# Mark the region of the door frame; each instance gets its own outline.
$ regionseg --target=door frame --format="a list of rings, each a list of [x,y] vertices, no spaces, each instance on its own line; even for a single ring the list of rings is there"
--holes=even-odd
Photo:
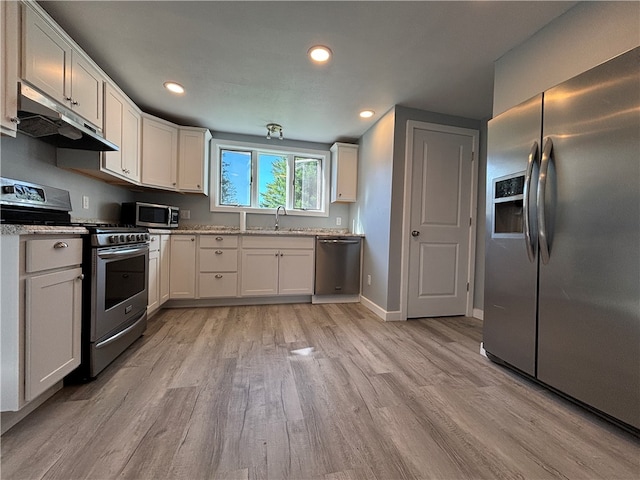
[[[469,287],[467,294],[466,317],[472,317],[473,311],[474,285],[476,246],[477,214],[479,130],[431,123],[412,120],[408,120],[406,128],[405,163],[402,235],[400,294],[400,313],[402,319],[408,320],[409,269],[411,213],[413,155],[413,148],[414,132],[418,129],[444,133],[449,133],[472,136],[473,140],[472,154],[471,191],[470,205],[471,223],[469,230],[469,263],[467,271],[467,280]]]

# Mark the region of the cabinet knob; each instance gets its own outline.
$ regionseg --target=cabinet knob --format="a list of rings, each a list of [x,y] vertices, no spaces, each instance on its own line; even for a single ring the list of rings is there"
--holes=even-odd
[[[68,244],[65,242],[59,241],[54,244],[53,248],[56,249],[68,248]]]
[[[200,186],[198,183],[197,188],[201,188],[201,184]]]
[[[176,182],[173,182],[172,185],[175,186],[176,186]]]
[[[85,278],[84,274],[80,274],[77,278],[77,280],[84,280],[84,276]]]
[[[215,253],[217,255],[221,255],[223,252],[220,250],[216,250]]]
[[[79,102],[77,101],[72,101],[72,103],[71,101],[72,105],[77,106],[79,106]]]
[[[283,255],[282,251],[279,255],[281,258]]]
[[[217,279],[219,279],[223,277],[224,276],[220,274],[216,274],[215,277]]]
[[[219,236],[214,239],[217,241],[222,241],[223,239],[223,237]]]
[[[72,100],[72,98],[70,97],[64,97],[65,100],[69,102],[73,101]]]
[[[195,241],[195,238],[192,237],[190,240],[193,242]]]
[[[10,122],[11,122],[17,125],[21,124],[20,123],[20,119],[17,117],[11,117],[9,118]]]

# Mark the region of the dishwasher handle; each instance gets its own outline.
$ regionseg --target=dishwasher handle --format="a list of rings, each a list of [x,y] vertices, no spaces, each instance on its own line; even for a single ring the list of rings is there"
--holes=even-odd
[[[353,240],[333,239],[322,239],[318,242],[325,244],[359,244],[361,240]]]

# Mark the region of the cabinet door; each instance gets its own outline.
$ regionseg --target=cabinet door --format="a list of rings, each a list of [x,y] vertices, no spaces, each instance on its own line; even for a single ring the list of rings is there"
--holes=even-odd
[[[125,170],[122,164],[122,157],[124,150],[123,140],[124,132],[124,127],[123,123],[125,108],[125,99],[112,87],[108,84],[105,88],[104,111],[104,135],[106,139],[119,146],[121,150],[115,151],[103,152],[103,169],[118,176],[126,176]]]
[[[26,281],[25,332],[25,401],[31,401],[76,368],[80,363],[81,310],[82,295],[81,267],[58,272],[30,277]]]
[[[24,9],[23,48],[23,67],[22,76],[33,85],[55,99],[62,102],[70,107],[71,89],[71,79],[69,73],[71,69],[71,47],[64,38],[60,35],[39,15],[26,5],[22,5]]]
[[[104,80],[100,72],[83,56],[79,52],[73,51],[72,56],[71,79],[71,108],[80,115],[96,126],[102,127],[103,123],[103,84]]]
[[[178,135],[177,127],[147,117],[143,117],[142,152],[142,183],[146,185],[164,188],[173,190],[177,189],[177,169]]]
[[[208,130],[198,129],[199,130],[184,129],[180,129],[179,136],[179,151],[178,162],[179,164],[178,187],[180,191],[184,191],[202,193],[207,193],[207,167],[209,159],[209,143],[211,136]]]
[[[160,306],[168,300],[169,300],[170,294],[170,286],[169,282],[170,278],[170,235],[161,235],[160,246]]]
[[[140,149],[141,123],[141,115],[137,109],[130,102],[125,102],[123,114],[123,137],[120,145],[122,153],[122,168],[126,177],[137,184],[140,180],[140,164],[141,160]]]
[[[279,260],[279,268],[278,291],[279,295],[309,295],[313,294],[314,275],[314,254],[313,250],[281,250]]]
[[[160,302],[159,284],[160,262],[160,258],[159,251],[149,251],[148,274],[148,305],[147,310],[148,314],[152,313],[159,308]]]
[[[171,235],[171,242],[170,269],[170,299],[186,299],[195,298],[195,288],[196,270],[195,272],[196,247],[195,236],[189,235]]]
[[[278,292],[278,265],[279,251],[271,249],[245,249],[242,251],[241,284],[241,296],[261,296],[276,295]]]
[[[0,4],[0,35],[2,46],[2,58],[0,61],[0,94],[1,114],[0,125],[2,134],[16,137],[17,114],[18,49],[19,51],[18,30],[18,10],[19,6],[18,2],[1,1]]]
[[[331,149],[332,155],[332,177],[331,202],[355,202],[357,190],[357,166],[358,146],[346,144],[335,144]]]

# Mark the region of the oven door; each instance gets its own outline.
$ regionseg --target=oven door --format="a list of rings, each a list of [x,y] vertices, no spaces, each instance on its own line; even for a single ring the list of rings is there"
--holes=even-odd
[[[147,244],[117,247],[96,248],[93,253],[91,334],[90,341],[95,342],[116,333],[135,321],[142,313],[146,311],[148,299],[148,265],[149,249]]]

